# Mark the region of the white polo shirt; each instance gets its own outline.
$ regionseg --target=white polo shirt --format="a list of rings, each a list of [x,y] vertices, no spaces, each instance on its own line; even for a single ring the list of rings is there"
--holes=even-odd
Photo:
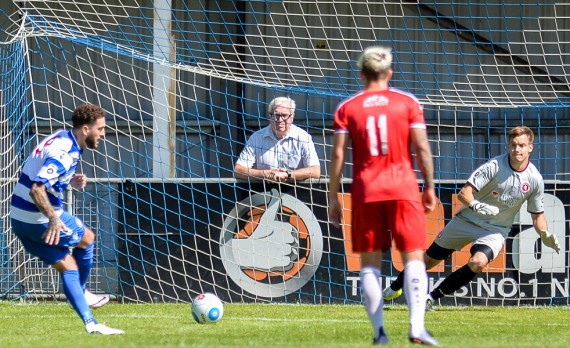
[[[295,125],[291,125],[289,133],[285,138],[278,140],[270,125],[252,134],[241,153],[236,163],[247,168],[253,168],[261,170],[282,168],[292,170],[318,165],[320,165],[317,153],[311,136],[305,131]]]

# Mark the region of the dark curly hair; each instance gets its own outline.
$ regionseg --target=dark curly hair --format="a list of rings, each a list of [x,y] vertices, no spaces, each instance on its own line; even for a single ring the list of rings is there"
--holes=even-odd
[[[74,129],[80,128],[84,125],[88,125],[93,124],[100,118],[104,118],[106,115],[106,111],[102,108],[92,104],[86,103],[81,105],[74,110],[72,114],[72,124]]]

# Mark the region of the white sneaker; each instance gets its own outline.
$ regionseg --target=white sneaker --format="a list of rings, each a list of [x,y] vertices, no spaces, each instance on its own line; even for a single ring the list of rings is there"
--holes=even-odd
[[[438,341],[426,330],[425,330],[418,336],[412,336],[410,332],[409,339],[409,341],[412,343],[439,347],[440,345]]]
[[[92,308],[99,308],[108,303],[110,299],[110,297],[106,295],[100,296],[94,294],[87,290],[86,289],[84,293],[88,305]]]
[[[103,324],[91,322],[85,326],[87,333],[92,334],[113,335],[118,335],[126,333],[122,330],[109,327]]]

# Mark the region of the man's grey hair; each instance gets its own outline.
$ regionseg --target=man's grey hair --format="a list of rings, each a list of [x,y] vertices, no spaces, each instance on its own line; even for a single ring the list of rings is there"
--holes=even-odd
[[[360,57],[358,63],[358,67],[362,70],[378,73],[382,73],[391,68],[392,61],[393,57],[390,48],[379,46],[371,46],[366,48]]]
[[[277,97],[272,100],[269,104],[268,109],[268,113],[272,115],[275,109],[275,108],[279,106],[283,107],[288,108],[291,110],[291,114],[295,113],[296,104],[294,100],[288,97]]]

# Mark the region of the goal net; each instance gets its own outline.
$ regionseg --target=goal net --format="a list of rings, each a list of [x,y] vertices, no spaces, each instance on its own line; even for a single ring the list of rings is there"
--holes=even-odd
[[[569,296],[568,231],[570,196],[570,81],[570,5],[560,1],[500,0],[472,1],[303,1],[299,0],[233,1],[110,0],[82,1],[31,0],[3,2],[0,6],[0,132],[0,212],[3,220],[0,236],[0,297],[12,299],[56,298],[62,294],[58,274],[25,252],[11,231],[9,215],[10,195],[25,158],[42,137],[59,128],[69,129],[71,110],[85,101],[100,105],[108,111],[106,138],[96,151],[85,151],[79,171],[91,178],[85,191],[68,191],[68,208],[97,233],[96,261],[88,287],[93,292],[111,294],[123,302],[186,301],[204,291],[214,292],[225,301],[311,303],[360,303],[358,256],[351,252],[350,206],[351,165],[349,160],[341,195],[345,210],[343,229],[336,229],[327,222],[327,188],[332,138],[332,113],[340,101],[363,88],[355,64],[360,52],[369,45],[387,45],[394,50],[394,77],[390,84],[414,93],[423,103],[436,167],[438,209],[428,216],[428,240],[432,240],[459,207],[455,194],[471,172],[490,157],[506,152],[506,133],[511,127],[524,124],[536,131],[535,150],[530,156],[546,180],[545,211],[551,231],[557,235],[563,248],[559,255],[542,246],[523,206],[500,256],[468,286],[441,301],[445,304],[567,304]],[[267,108],[270,99],[288,95],[296,101],[295,124],[311,134],[319,156],[322,178],[304,182],[275,184],[268,181],[234,180],[233,167],[250,134],[268,125]],[[468,247],[429,272],[430,288],[468,260]],[[383,287],[403,267],[397,252],[384,256],[382,274]]]

